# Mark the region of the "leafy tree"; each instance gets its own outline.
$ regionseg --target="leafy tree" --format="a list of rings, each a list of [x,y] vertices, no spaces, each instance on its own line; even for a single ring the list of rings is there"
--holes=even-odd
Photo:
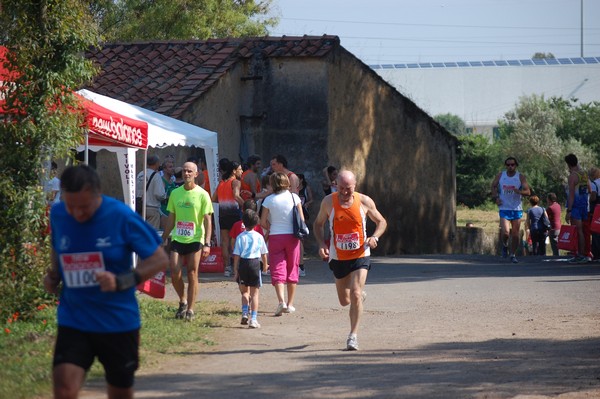
[[[551,107],[559,113],[562,123],[558,127],[556,132],[557,136],[564,140],[572,138],[581,141],[581,143],[591,148],[596,154],[600,155],[600,102],[595,101],[590,103],[578,104],[578,99],[571,99],[567,100],[554,97],[550,99]],[[600,164],[600,157],[595,161]]]
[[[564,185],[567,174],[564,160],[564,156],[569,153],[573,153],[577,155],[583,167],[590,167],[596,156],[591,148],[587,147],[574,137],[562,138],[557,135],[557,131],[564,123],[561,113],[553,105],[553,100],[547,100],[542,96],[533,95],[528,97],[522,97],[514,110],[506,113],[504,119],[499,122],[501,135],[497,144],[501,147],[504,156],[514,156],[519,160],[520,168],[526,175],[534,193],[542,198],[549,192],[554,192],[560,196],[564,195]]]
[[[457,186],[457,202],[471,207],[483,205],[489,199],[490,185],[497,171],[496,167],[497,151],[494,145],[489,142],[487,138],[481,135],[463,135],[458,137],[459,144],[457,150],[456,174]]]
[[[547,53],[541,52],[536,52],[532,57],[532,59],[554,59],[555,57],[551,52]]]
[[[147,0],[91,0],[89,4],[90,10],[100,25],[101,33],[105,41],[171,40],[176,39],[183,40],[231,37],[264,36],[268,34],[267,28],[278,24],[278,18],[268,17],[272,0]]]
[[[78,0],[0,0],[0,30],[3,34],[1,44],[8,48],[6,66],[11,72],[11,83],[0,86],[0,97],[6,100],[5,113],[0,116],[0,135],[2,142],[0,149],[0,211],[0,318],[17,311],[24,315],[47,298],[42,289],[42,275],[49,262],[49,245],[44,233],[47,222],[45,200],[40,182],[44,172],[43,164],[51,156],[66,157],[68,150],[82,141],[82,115],[74,111],[77,107],[72,91],[91,79],[94,72],[92,65],[82,57],[85,50],[96,43],[97,32],[86,7]]]
[[[467,134],[466,125],[464,121],[458,116],[453,114],[448,113],[446,114],[440,114],[434,117],[435,120],[447,130],[451,133],[457,136]]]

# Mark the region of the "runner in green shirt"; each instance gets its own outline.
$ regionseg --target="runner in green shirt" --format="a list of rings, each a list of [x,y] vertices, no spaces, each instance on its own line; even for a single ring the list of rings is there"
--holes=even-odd
[[[186,162],[183,166],[184,185],[172,191],[168,203],[167,208],[169,215],[163,234],[163,244],[171,234],[170,264],[172,284],[179,297],[179,308],[176,314],[176,318],[184,318],[188,321],[192,320],[194,316],[193,310],[198,290],[198,271],[200,260],[206,258],[210,253],[210,239],[212,232],[211,216],[213,212],[212,202],[208,193],[195,183],[198,172],[196,163]],[[188,281],[187,298],[184,294],[185,285],[182,278],[181,265],[184,261],[186,265]]]

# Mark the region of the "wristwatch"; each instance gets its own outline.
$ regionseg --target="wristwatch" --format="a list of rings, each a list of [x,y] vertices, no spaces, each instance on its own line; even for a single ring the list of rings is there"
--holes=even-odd
[[[205,243],[204,242],[203,247],[211,247],[210,243]]]

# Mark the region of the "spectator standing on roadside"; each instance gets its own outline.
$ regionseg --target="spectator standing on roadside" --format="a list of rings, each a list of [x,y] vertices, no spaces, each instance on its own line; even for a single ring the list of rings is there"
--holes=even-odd
[[[590,179],[590,183],[591,188],[590,197],[590,210],[589,208],[590,217],[593,216],[596,207],[600,206],[600,169],[593,167],[589,170]],[[600,233],[591,232],[591,250],[594,261],[600,259]]]
[[[548,205],[546,209],[551,226],[551,228],[548,232],[550,242],[553,256],[559,256],[558,239],[560,231],[561,223],[561,209],[560,205],[557,201],[557,197],[555,193],[549,193],[547,196],[547,201]]]
[[[174,170],[174,175],[175,179],[174,183],[176,187],[176,188],[182,186],[184,183],[182,172],[182,167],[175,167]]]
[[[166,199],[166,194],[165,187],[160,178],[159,170],[160,166],[160,160],[158,156],[152,155],[147,158],[146,181],[144,181],[144,171],[140,172],[137,177],[136,197],[136,201],[142,201],[144,189],[146,192],[146,221],[157,230],[160,228],[160,210],[161,202]]]
[[[299,180],[297,175],[293,172],[288,169],[288,162],[286,158],[282,155],[276,155],[270,160],[270,165],[273,172],[279,172],[284,174],[287,176],[290,183],[289,190],[293,193],[298,194],[299,190]]]
[[[291,313],[295,312],[294,302],[299,275],[298,270],[300,258],[300,241],[293,233],[293,207],[296,206],[302,219],[304,220],[300,200],[297,194],[289,192],[290,183],[286,173],[276,172],[270,176],[270,183],[274,193],[264,199],[262,206],[261,225],[269,237],[268,242],[271,282],[275,289],[279,304],[275,312],[275,316],[279,316],[283,313]],[[287,302],[285,298],[285,290],[287,290]]]
[[[587,263],[592,260],[587,255],[585,247],[586,240],[583,223],[587,220],[588,216],[589,200],[590,185],[588,176],[586,172],[579,167],[577,157],[573,154],[568,154],[564,159],[568,166],[569,171],[567,195],[568,195],[566,214],[565,219],[566,223],[576,226],[578,235],[578,252],[575,257],[570,259],[568,263],[583,264]]]
[[[168,200],[172,191],[177,187],[175,180],[175,175],[174,161],[172,157],[168,157],[163,163],[161,174],[161,178],[165,188],[166,196],[165,200],[161,201],[160,211],[161,217],[161,229],[164,230],[165,225],[168,218],[169,213],[167,209]]]
[[[499,208],[500,226],[500,237],[502,248],[502,257],[506,258],[509,254],[509,241],[510,243],[510,258],[512,263],[519,263],[516,257],[516,253],[519,243],[519,231],[523,214],[522,201],[522,196],[526,196],[530,195],[530,189],[525,176],[517,171],[518,163],[515,157],[509,157],[504,161],[506,170],[499,173],[492,182],[491,188],[492,196]]]
[[[258,215],[253,209],[246,209],[243,214],[242,220],[245,230],[236,237],[233,252],[234,278],[239,285],[240,290],[242,297],[242,314],[241,325],[249,324],[249,328],[260,328],[257,318],[259,303],[259,290],[262,285],[261,270],[261,261],[262,263],[262,271],[265,271],[269,268],[267,256],[268,250],[262,234],[256,231],[255,228],[259,221]]]
[[[333,166],[329,166],[323,169],[323,174],[322,187],[326,196],[332,193],[337,191],[336,184],[338,173],[338,169]]]
[[[545,243],[547,235],[543,222],[544,217],[548,218],[545,209],[539,206],[540,198],[536,195],[532,195],[529,199],[531,207],[527,212],[527,216],[526,223],[529,230],[532,243],[532,255],[546,256],[546,245]]]
[[[50,206],[59,202],[60,202],[60,180],[57,176],[58,171],[56,162],[52,161],[51,163],[50,178],[46,183],[45,188],[47,204]]]
[[[350,332],[347,339],[346,350],[359,350],[357,335],[364,302],[366,295],[364,288],[370,268],[370,250],[377,247],[379,239],[386,229],[387,222],[378,210],[373,200],[366,195],[355,192],[356,179],[352,171],[340,171],[337,180],[338,191],[327,196],[322,200],[319,213],[314,221],[314,234],[319,247],[319,256],[324,260],[329,260],[329,268],[333,271],[339,303],[343,306],[350,305]],[[326,220],[330,221],[331,238],[329,246],[324,242],[324,228]],[[375,223],[375,230],[371,236],[367,236],[366,229],[366,221],[367,217]]]
[[[312,191],[305,178],[304,174],[297,174],[300,183],[300,187],[298,195],[301,201],[305,220],[308,225],[310,219],[310,215],[308,211],[309,207],[313,201]],[[301,239],[301,252],[299,268],[299,277],[306,277],[306,272],[303,261],[304,257],[304,243]]]
[[[103,364],[109,398],[133,398],[134,373],[139,366],[139,345],[140,315],[136,297],[136,285],[166,269],[168,258],[161,245],[155,230],[125,204],[112,198],[102,195],[100,180],[96,172],[87,165],[68,167],[61,176],[62,203],[54,205],[51,211],[52,242],[51,265],[44,279],[45,290],[57,294],[59,282],[63,282],[57,314],[58,327],[53,364],[53,389],[55,398],[68,398],[77,397],[88,371],[96,358]],[[134,270],[132,263],[132,253],[137,253],[141,260]]]
[[[222,159],[219,164],[222,174],[222,179],[212,196],[212,201],[219,204],[219,217],[218,215],[220,234],[220,239],[223,263],[225,268],[224,273],[224,277],[231,277],[233,270],[230,260],[230,239],[229,232],[235,223],[241,219],[241,214],[240,210],[244,202],[240,195],[241,184],[237,177],[241,174],[241,166],[236,162],[232,162],[226,159]]]
[[[259,194],[261,190],[260,178],[258,173],[262,166],[262,162],[260,157],[256,155],[252,155],[247,159],[248,169],[242,173],[241,180],[241,186],[240,193],[241,197],[245,200],[251,199],[255,199],[257,194]]]

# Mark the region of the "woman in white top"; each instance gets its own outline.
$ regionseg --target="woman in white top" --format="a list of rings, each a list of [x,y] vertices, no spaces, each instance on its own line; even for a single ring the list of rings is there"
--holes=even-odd
[[[261,226],[269,232],[268,248],[269,252],[269,260],[272,284],[275,289],[279,304],[274,316],[279,316],[283,313],[291,313],[295,311],[293,304],[299,276],[300,248],[300,240],[293,235],[293,209],[294,203],[304,221],[300,197],[289,191],[290,181],[284,173],[275,172],[270,176],[270,184],[274,193],[264,199],[262,205]],[[287,288],[287,295],[288,299],[286,304],[284,292],[284,284]]]

